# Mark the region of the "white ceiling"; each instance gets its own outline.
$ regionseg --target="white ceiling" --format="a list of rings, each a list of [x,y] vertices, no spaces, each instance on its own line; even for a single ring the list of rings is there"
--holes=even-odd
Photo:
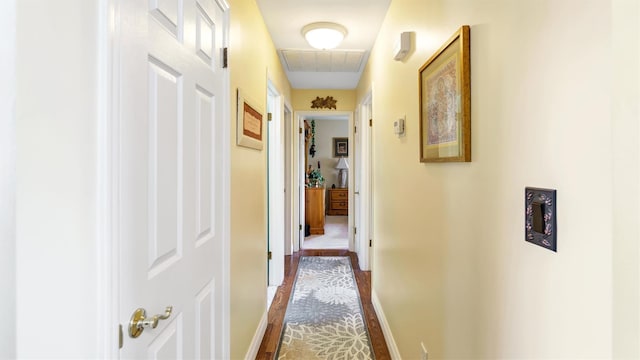
[[[357,85],[391,0],[256,0],[279,55],[281,61],[292,87],[299,89],[354,89]],[[335,22],[347,28],[348,33],[341,45],[333,50],[320,51],[309,47],[300,30],[307,24],[320,21]]]

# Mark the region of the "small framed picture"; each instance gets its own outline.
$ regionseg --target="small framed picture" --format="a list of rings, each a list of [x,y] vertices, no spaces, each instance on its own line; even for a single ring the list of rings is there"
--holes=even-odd
[[[348,157],[348,138],[346,137],[337,137],[333,138],[333,157]]]
[[[257,107],[256,103],[247,98],[245,94],[238,88],[237,95],[237,145],[251,148],[259,150],[263,150],[263,113],[261,109]]]

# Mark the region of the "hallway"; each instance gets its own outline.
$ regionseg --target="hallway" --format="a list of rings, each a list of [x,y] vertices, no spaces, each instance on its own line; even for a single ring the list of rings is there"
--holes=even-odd
[[[377,317],[371,301],[371,271],[360,271],[356,254],[345,250],[301,250],[293,255],[285,257],[285,279],[283,283],[278,289],[268,314],[268,325],[257,355],[255,360],[272,360],[276,353],[282,329],[282,323],[293,285],[299,261],[301,256],[350,256],[354,272],[370,337],[375,359],[384,360],[391,358]]]
[[[305,164],[299,155],[302,114],[349,114],[349,156],[369,158],[349,162],[350,239],[365,272],[356,272],[367,317],[376,347],[386,347],[377,358],[416,358],[422,351],[437,359],[640,359],[640,2],[633,0],[392,0],[368,36],[370,46],[356,48],[352,42],[363,29],[353,22],[371,19],[362,14],[373,1],[179,0],[6,0],[0,5],[1,69],[0,174],[0,358],[127,358],[127,353],[170,352],[169,358],[254,359],[262,343],[261,360],[274,353],[288,291],[284,285],[271,310],[266,307],[269,275],[285,276],[289,290],[299,254],[286,259],[287,264],[269,273],[269,240],[268,147],[268,88],[277,89],[285,126],[278,130],[288,143],[282,176],[287,184],[286,252],[295,251],[305,224],[296,216]],[[445,138],[430,139],[423,126],[435,97],[421,91],[421,68],[444,49],[452,35],[466,24],[470,29],[470,119],[468,125],[470,162],[421,162],[423,144],[437,149]],[[317,55],[306,42],[301,29],[316,21],[335,21],[349,30],[337,54],[357,65],[352,74],[313,71],[316,86],[302,84],[293,63],[284,62],[283,48]],[[527,186],[557,190],[557,248],[554,252],[526,241]],[[138,307],[159,315],[166,306],[174,306],[174,314],[138,339],[127,335],[127,325]],[[292,43],[284,48],[270,31],[270,24],[292,26],[292,30],[280,32]],[[403,33],[410,33],[410,49],[400,61],[394,51]],[[363,12],[346,14],[333,6],[363,4]],[[276,2],[297,13],[282,21]],[[370,174],[367,186],[356,188],[358,174]],[[449,97],[450,115],[456,114],[457,97]],[[86,320],[81,331],[69,317]],[[350,86],[339,86],[336,79],[352,81]],[[333,150],[331,141],[314,145]],[[128,281],[150,283],[148,289]],[[330,19],[317,19],[325,10]],[[327,251],[301,250],[314,255]]]

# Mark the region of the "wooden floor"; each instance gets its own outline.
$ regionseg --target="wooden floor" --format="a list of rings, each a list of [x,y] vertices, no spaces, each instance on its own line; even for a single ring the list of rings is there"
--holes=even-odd
[[[364,315],[368,328],[375,357],[379,360],[390,359],[390,355],[379,323],[371,301],[371,272],[360,270],[356,254],[345,250],[302,250],[294,255],[285,257],[285,278],[283,283],[278,289],[268,313],[268,325],[259,350],[256,359],[261,360],[274,359],[282,329],[283,320],[297,270],[300,256],[350,256],[364,311]]]

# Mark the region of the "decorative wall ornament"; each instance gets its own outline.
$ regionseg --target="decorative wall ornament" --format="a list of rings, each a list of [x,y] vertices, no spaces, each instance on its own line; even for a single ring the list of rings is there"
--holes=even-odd
[[[531,187],[525,187],[525,240],[532,243],[556,252],[557,250],[557,230],[556,207],[556,189],[546,189]]]
[[[311,108],[316,109],[324,109],[322,108],[330,109],[337,109],[336,107],[337,101],[332,96],[328,96],[325,98],[316,97],[316,99],[311,101],[312,105]]]
[[[311,145],[309,151],[310,154],[312,158],[315,157],[316,150],[315,147],[315,133],[316,135],[315,126],[315,120],[312,120],[311,123]]]

